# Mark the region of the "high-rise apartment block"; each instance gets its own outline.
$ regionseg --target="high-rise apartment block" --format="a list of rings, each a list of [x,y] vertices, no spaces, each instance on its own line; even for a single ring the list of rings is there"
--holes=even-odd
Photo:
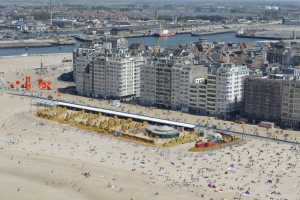
[[[271,121],[286,127],[300,128],[300,71],[298,66],[300,62],[300,45],[296,42],[284,42],[272,43],[266,46],[262,44],[258,46],[250,48],[246,45],[228,44],[212,44],[202,41],[192,45],[161,49],[131,44],[129,50],[127,40],[115,38],[104,38],[95,45],[90,45],[86,48],[82,47],[74,51],[74,77],[78,94],[88,96],[103,98],[126,100],[135,99],[143,105],[153,106],[205,115],[215,116],[228,119],[242,115],[252,121]]]
[[[257,121],[270,121],[282,126],[283,127],[287,127],[299,129],[300,127],[300,81],[292,78],[277,79],[265,78],[249,78],[245,81],[244,96],[244,105],[243,112],[244,116],[250,120]]]
[[[135,98],[140,96],[140,69],[144,62],[144,58],[140,56],[133,56],[129,55],[128,50],[122,46],[116,42],[105,42],[101,47],[89,48],[78,48],[74,54],[74,80],[75,78],[77,92],[81,95],[116,99]],[[125,41],[119,41],[121,44]]]
[[[144,66],[141,71],[141,96],[140,100],[142,104],[147,105],[153,105],[161,107],[170,108],[177,110],[188,110],[189,104],[189,90],[190,86],[194,81],[197,78],[207,75],[207,68],[199,65],[195,65],[188,60],[179,60],[175,59],[171,56],[160,56],[162,57],[150,58]]]
[[[222,64],[218,69],[212,71],[210,75],[215,75],[216,89],[216,93],[215,97],[216,101],[215,108],[216,106],[216,115],[226,118],[232,115],[238,114],[240,110],[242,104],[243,90],[243,86],[245,78],[248,77],[249,73],[247,66],[243,65],[226,64]],[[211,98],[213,98],[213,94],[211,94]]]
[[[298,80],[284,80],[283,82],[282,99],[281,124],[285,127],[289,127],[293,128],[300,129],[300,81]]]
[[[155,61],[144,66],[142,70],[141,93],[141,101],[143,104],[160,106],[179,110],[183,110],[218,116],[227,117],[238,112],[241,106],[243,90],[243,79],[249,75],[247,67],[242,65],[224,64],[220,66],[212,67],[206,67],[199,65],[195,65],[186,61],[179,62],[167,57],[163,57],[155,60]]]
[[[281,114],[282,94],[282,80],[275,79],[261,78],[247,78],[245,82],[244,89],[244,115],[251,121],[270,121],[280,123]]]

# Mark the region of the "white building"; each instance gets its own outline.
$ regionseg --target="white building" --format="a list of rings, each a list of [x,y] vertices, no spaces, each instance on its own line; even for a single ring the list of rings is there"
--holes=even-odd
[[[123,49],[117,52],[114,49],[113,53],[107,53],[107,44],[105,43],[105,47],[101,46],[94,49],[87,49],[79,48],[74,54],[74,75],[77,91],[80,95],[98,97],[116,99],[121,99],[136,98],[140,96],[140,68],[144,63],[144,58],[139,56],[131,56]],[[103,51],[104,47],[106,51]]]
[[[140,100],[142,104],[147,105],[152,105],[169,108],[171,107],[171,75],[172,69],[174,62],[173,58],[169,56],[161,56],[163,57],[149,58],[146,63],[141,70],[141,96]]]
[[[208,114],[211,115],[215,115],[217,114],[216,105],[216,92],[217,94],[216,87],[216,78],[217,78],[215,74],[211,73],[211,70],[208,74],[207,79],[206,96],[206,109]]]
[[[194,79],[193,83],[191,85],[190,83],[189,94],[189,99],[188,97],[189,103],[189,111],[195,113],[197,113],[205,115],[208,113],[207,108],[207,79],[205,75],[205,78],[202,77]]]
[[[172,69],[172,75],[171,79],[172,81],[171,106],[172,108],[177,110],[188,111],[190,110],[190,102],[191,104],[190,98],[194,96],[198,96],[200,94],[193,94],[194,90],[190,90],[192,86],[199,85],[199,82],[197,85],[197,81],[202,78],[207,76],[207,67],[205,67],[201,65],[195,65],[190,62],[186,62],[176,63]]]
[[[141,56],[130,56],[124,46],[117,43],[109,46],[106,42],[101,45],[93,49],[89,48],[79,48],[74,54],[74,75],[77,92],[82,95],[114,99],[127,99],[138,98],[142,104],[146,105],[162,107],[170,109],[185,111],[223,117],[228,117],[232,115],[237,114],[240,109],[243,95],[243,84],[244,80],[249,74],[248,66],[229,64],[225,64],[210,66],[197,65],[193,64],[193,60],[186,56],[175,56],[172,54],[163,54],[156,56],[146,58]]]
[[[141,71],[141,103],[145,105],[150,105],[169,108],[176,110],[188,111],[190,106],[190,89],[191,85],[194,85],[196,79],[200,77],[206,77],[207,73],[207,68],[200,65],[196,65],[192,64],[189,60],[182,60],[178,59],[174,60],[172,57],[164,56],[162,57],[158,57],[149,61],[146,65],[144,65]],[[192,92],[196,92],[193,89]],[[196,101],[195,99],[191,101]]]
[[[211,93],[208,92],[207,96],[215,99],[215,114],[222,117],[227,117],[231,114],[237,113],[240,109],[243,96],[243,89],[244,79],[249,75],[249,71],[247,66],[241,65],[227,64],[223,64],[215,70],[212,70],[209,77],[208,82],[211,80],[212,86],[215,82],[215,96]]]

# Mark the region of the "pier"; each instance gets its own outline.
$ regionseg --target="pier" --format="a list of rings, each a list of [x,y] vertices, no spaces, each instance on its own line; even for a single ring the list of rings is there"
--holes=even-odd
[[[76,41],[71,38],[61,38],[55,39],[57,38],[52,38],[50,39],[36,39],[18,40],[10,40],[0,41],[0,48],[14,48],[33,47],[47,47],[65,45],[72,45],[76,43]]]

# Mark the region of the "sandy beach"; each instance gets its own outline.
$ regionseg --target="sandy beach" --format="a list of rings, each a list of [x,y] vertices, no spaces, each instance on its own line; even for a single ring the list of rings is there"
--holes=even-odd
[[[57,54],[45,54],[41,55],[23,56],[22,56],[0,57],[0,71],[3,72],[14,72],[37,68],[40,67],[41,62],[48,66],[56,66],[61,65],[64,58],[68,59],[72,59],[72,54],[70,53],[59,53]]]
[[[115,200],[126,199],[130,200],[143,199],[159,200],[180,199],[230,200],[234,199],[281,200],[300,200],[300,146],[266,140],[246,138],[246,143],[210,152],[195,153],[187,151],[195,144],[187,144],[169,148],[154,148],[118,140],[112,137],[82,130],[42,119],[35,116],[36,108],[29,98],[14,96],[1,92],[0,97],[0,186],[1,199],[17,200],[54,199],[97,199]],[[23,70],[29,74],[32,65],[40,62],[38,57],[34,58],[28,57],[26,62],[19,58],[9,58],[10,62],[0,60],[0,71],[5,72],[4,79],[14,79],[13,75]],[[72,54],[66,55],[48,55],[44,65],[51,66],[58,65],[56,70],[46,76],[50,77],[66,70],[69,66],[63,66],[61,59]],[[170,116],[175,119],[180,117],[186,121],[207,119],[207,118],[178,113]],[[109,102],[101,101],[90,101],[82,97],[81,101],[86,101],[93,104],[110,106]],[[152,109],[151,114],[159,113],[162,118],[164,113],[171,115],[170,112]],[[6,63],[10,63],[10,70],[6,68]],[[127,106],[122,109],[133,109],[133,107]],[[293,137],[299,132],[292,132]],[[65,98],[73,98],[67,94]],[[147,112],[141,108],[140,112]]]

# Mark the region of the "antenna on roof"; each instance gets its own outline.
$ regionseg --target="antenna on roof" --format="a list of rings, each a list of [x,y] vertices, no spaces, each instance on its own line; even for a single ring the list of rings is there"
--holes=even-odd
[[[50,0],[49,4],[50,18],[50,24],[52,27],[53,23],[53,0]]]

